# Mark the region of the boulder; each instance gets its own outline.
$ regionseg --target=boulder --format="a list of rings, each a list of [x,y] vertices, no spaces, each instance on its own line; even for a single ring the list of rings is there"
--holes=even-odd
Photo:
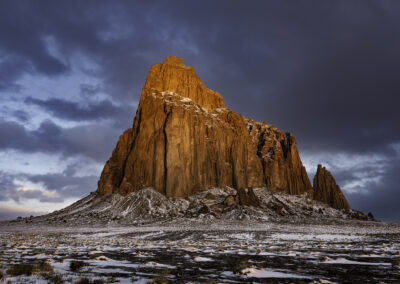
[[[256,195],[255,194],[252,188],[241,188],[237,190],[237,192],[236,199],[238,204],[242,206],[249,206],[258,207],[260,206],[260,202]]]

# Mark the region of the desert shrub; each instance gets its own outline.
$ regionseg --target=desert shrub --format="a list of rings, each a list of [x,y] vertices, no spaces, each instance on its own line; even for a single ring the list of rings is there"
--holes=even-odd
[[[83,262],[84,261],[72,260],[70,263],[70,267],[69,265],[70,270],[74,272],[78,271],[84,267],[87,266],[87,263]]]
[[[318,258],[319,261],[323,262],[328,260],[328,257],[324,255],[320,256]]]
[[[33,266],[30,264],[26,264],[18,263],[20,264],[15,264],[10,267],[7,271],[7,273],[13,276],[25,275],[29,276],[32,275],[33,270]]]
[[[238,257],[233,257],[228,260],[228,264],[231,268],[233,273],[236,274],[240,274],[242,270],[248,268],[250,264],[249,265],[249,260],[246,258],[243,259]]]
[[[3,281],[4,279],[4,275],[2,271],[0,269],[0,281]]]
[[[148,283],[155,284],[159,284],[170,283],[169,279],[168,278],[169,272],[167,270],[163,270],[161,274],[155,276],[152,280],[153,281],[146,282]]]
[[[75,283],[78,284],[90,284],[90,280],[88,278],[84,277],[85,278],[81,278]]]
[[[45,260],[39,260],[41,261],[37,261],[34,266],[33,269],[34,274],[44,275],[45,274],[50,274],[54,272],[53,267]]]
[[[47,283],[58,284],[64,283],[64,281],[62,275],[58,274],[54,274],[56,275],[51,275],[46,278],[46,280],[49,282]]]
[[[25,275],[29,276],[33,274],[40,275],[44,275],[49,274],[54,272],[52,266],[45,260],[39,260],[41,261],[37,261],[34,265],[21,263],[12,265],[7,271],[7,273],[13,276]]]
[[[92,281],[92,284],[103,284],[106,282],[102,279],[96,279]]]
[[[64,258],[62,257],[55,257],[52,259],[56,262],[60,263],[64,261]]]

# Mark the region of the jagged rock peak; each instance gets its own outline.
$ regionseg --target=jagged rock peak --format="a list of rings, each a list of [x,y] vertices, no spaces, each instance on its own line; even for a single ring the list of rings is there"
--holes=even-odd
[[[175,56],[167,56],[165,59],[163,64],[177,65],[183,67],[192,68],[194,67],[189,66],[185,66],[183,59]]]
[[[168,56],[162,64],[158,63],[152,66],[148,75],[145,85],[142,92],[146,94],[151,94],[154,92],[169,92],[179,94],[180,96],[189,98],[206,109],[210,109],[225,108],[225,104],[223,98],[219,93],[207,88],[197,75],[194,68],[191,66],[186,66],[183,61],[183,59],[175,56]]]
[[[345,197],[340,188],[336,183],[335,179],[332,175],[326,168],[319,164],[317,170],[316,174],[313,180],[313,199],[323,202],[327,204],[336,209],[345,209],[349,211],[350,207]]]
[[[223,99],[219,94],[206,88],[196,74],[193,68],[185,66],[182,60],[175,57],[168,57],[163,64],[156,64],[151,67],[138,107],[133,127],[124,132],[103,170],[98,185],[98,193],[103,194],[119,193],[124,196],[146,187],[151,187],[168,197],[187,197],[209,188],[220,188],[227,186],[235,189],[264,187],[292,194],[301,194],[312,188],[305,169],[298,153],[295,138],[289,133],[284,133],[275,127],[246,118],[235,112],[224,107]]]

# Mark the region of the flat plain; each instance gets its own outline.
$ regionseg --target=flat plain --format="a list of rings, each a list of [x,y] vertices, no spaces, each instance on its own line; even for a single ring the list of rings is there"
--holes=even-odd
[[[400,225],[391,223],[354,221],[338,222],[323,221],[317,222],[262,222],[222,220],[205,221],[182,219],[173,221],[121,227],[109,226],[94,227],[32,226],[19,224],[3,223],[0,227],[0,263],[2,274],[2,281],[6,283],[86,283],[152,283],[180,282],[185,283],[241,283],[245,282],[292,283],[369,283],[400,283]]]

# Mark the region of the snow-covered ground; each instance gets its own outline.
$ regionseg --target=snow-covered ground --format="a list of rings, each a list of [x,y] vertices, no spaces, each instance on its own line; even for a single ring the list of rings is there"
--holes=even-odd
[[[223,220],[178,219],[170,222],[165,221],[139,226],[99,226],[93,227],[65,226],[50,227],[42,225],[3,223],[0,227],[0,269],[5,277],[1,281],[44,283],[50,282],[57,277],[69,283],[73,283],[84,277],[100,282],[100,278],[106,283],[118,282],[125,283],[146,283],[153,280],[162,281],[202,283],[207,282],[268,282],[275,281],[287,283],[381,282],[400,282],[400,225],[374,222],[349,221],[343,224],[284,223]],[[21,263],[33,266],[32,275],[11,275],[12,268]],[[76,269],[76,261],[83,261]]]

